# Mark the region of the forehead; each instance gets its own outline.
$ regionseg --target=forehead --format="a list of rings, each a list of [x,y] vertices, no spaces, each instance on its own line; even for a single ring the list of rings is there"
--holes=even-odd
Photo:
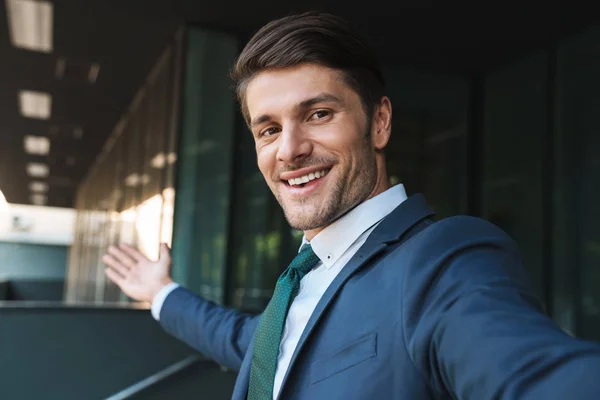
[[[263,113],[272,113],[290,108],[305,100],[323,93],[331,93],[342,99],[347,98],[351,89],[344,83],[341,72],[327,67],[311,64],[306,64],[298,66],[282,69],[264,71],[253,77],[247,86],[245,100],[250,118]]]

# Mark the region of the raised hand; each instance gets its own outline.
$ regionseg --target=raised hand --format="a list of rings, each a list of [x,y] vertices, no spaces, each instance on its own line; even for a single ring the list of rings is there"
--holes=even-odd
[[[160,256],[158,261],[153,261],[134,248],[126,244],[122,244],[118,246],[110,246],[108,250],[108,254],[104,255],[102,259],[104,263],[108,265],[105,271],[108,278],[120,287],[119,288],[130,297],[136,300],[141,301],[152,302],[156,294],[165,286],[173,281],[171,278],[171,261],[170,250],[166,244],[161,244],[160,251]]]

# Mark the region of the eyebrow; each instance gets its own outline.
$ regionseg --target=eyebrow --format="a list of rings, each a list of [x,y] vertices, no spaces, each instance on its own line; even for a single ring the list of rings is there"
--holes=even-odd
[[[322,93],[314,97],[306,100],[305,100],[294,106],[295,111],[299,110],[309,108],[317,104],[322,103],[328,103],[326,102],[332,103],[343,104],[342,100],[335,96],[331,94],[327,93]]]
[[[272,120],[272,116],[267,114],[265,114],[252,120],[250,124],[251,128],[253,128],[258,125],[260,125],[271,120]]]
[[[294,111],[298,112],[297,111],[308,108],[320,103],[332,103],[343,104],[342,100],[335,96],[331,94],[327,93],[321,93],[321,94],[305,100],[299,103],[294,106]],[[268,114],[264,114],[252,120],[250,124],[251,128],[269,121],[274,118]]]

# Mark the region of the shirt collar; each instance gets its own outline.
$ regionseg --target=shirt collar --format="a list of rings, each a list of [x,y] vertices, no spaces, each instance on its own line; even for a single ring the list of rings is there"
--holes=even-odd
[[[390,188],[384,192],[360,204],[345,215],[328,226],[316,235],[310,243],[314,252],[322,262],[327,269],[331,268],[337,261],[362,234],[389,214],[407,198],[404,186],[399,184]],[[309,243],[304,235],[302,245]]]

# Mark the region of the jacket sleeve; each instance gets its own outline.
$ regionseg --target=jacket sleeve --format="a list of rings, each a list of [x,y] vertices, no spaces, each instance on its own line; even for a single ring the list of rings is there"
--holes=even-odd
[[[166,331],[220,364],[238,372],[259,321],[260,316],[253,316],[234,309],[223,307],[202,298],[179,286],[167,296],[160,313],[160,323]]]
[[[530,283],[515,243],[499,229],[484,221],[468,217],[456,217],[436,223],[419,235],[420,246],[411,255],[404,280],[403,311],[404,332],[407,349],[415,365],[443,397],[474,400],[501,399],[505,400],[600,399],[600,345],[571,337],[554,324],[543,312],[538,300],[533,294]]]

